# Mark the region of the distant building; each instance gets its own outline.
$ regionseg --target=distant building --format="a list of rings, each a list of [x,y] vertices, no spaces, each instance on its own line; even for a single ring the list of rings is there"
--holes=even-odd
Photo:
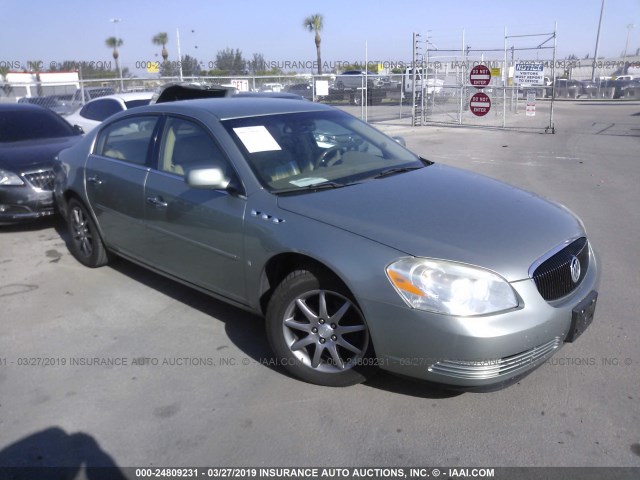
[[[0,96],[14,97],[15,98],[56,95],[72,95],[80,86],[79,77],[77,72],[36,73],[29,72],[8,72],[3,79],[0,75]]]

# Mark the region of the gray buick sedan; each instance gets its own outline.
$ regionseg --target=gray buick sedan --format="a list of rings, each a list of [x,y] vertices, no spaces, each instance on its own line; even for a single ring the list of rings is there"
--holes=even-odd
[[[345,113],[328,106],[286,99],[224,98],[163,103],[116,114],[73,147],[60,153],[56,167],[55,196],[69,227],[71,253],[87,267],[100,267],[115,254],[266,318],[266,333],[278,363],[299,379],[321,385],[344,386],[364,381],[379,369],[416,378],[467,388],[497,388],[524,376],[554,354],[566,342],[573,342],[593,320],[599,281],[599,264],[580,220],[565,207],[494,180],[420,158],[374,128]]]

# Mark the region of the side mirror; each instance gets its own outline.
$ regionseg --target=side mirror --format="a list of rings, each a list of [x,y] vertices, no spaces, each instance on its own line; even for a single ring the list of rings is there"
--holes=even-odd
[[[85,133],[83,128],[80,126],[76,124],[72,126],[73,130],[77,135],[81,135]]]
[[[406,147],[406,142],[404,138],[400,136],[395,136],[393,137],[392,137],[395,142],[403,146],[404,147]]]
[[[185,182],[190,186],[194,188],[225,190],[229,187],[230,180],[226,178],[223,172],[220,168],[198,168],[188,171],[185,178]]]

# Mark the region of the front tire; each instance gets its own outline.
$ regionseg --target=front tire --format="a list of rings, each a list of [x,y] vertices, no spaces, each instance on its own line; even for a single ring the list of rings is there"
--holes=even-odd
[[[275,290],[267,310],[267,335],[271,346],[280,363],[294,376],[306,382],[327,386],[341,387],[358,384],[370,378],[376,371],[368,329],[363,315],[350,294],[338,280],[328,275],[304,270],[297,270],[287,276]]]
[[[70,238],[70,243],[69,248],[74,258],[87,267],[94,268],[102,266],[108,263],[108,255],[94,221],[84,205],[78,199],[70,199],[68,206],[68,216],[67,221]]]

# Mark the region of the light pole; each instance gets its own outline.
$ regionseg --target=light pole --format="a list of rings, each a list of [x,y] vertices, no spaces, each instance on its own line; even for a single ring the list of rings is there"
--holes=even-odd
[[[181,83],[183,80],[182,57],[181,54],[180,37],[179,28],[176,28],[177,49],[178,55],[178,56],[179,78]]]
[[[596,68],[598,57],[598,53],[600,33],[605,2],[605,0],[602,0],[599,22],[598,26],[594,57],[592,71],[592,76],[591,81],[595,81]]]
[[[628,29],[623,58],[623,69],[624,67],[626,61],[627,51],[629,40],[630,34],[632,29],[635,28],[635,24],[629,24],[625,27]],[[623,73],[627,73],[624,70],[623,71]]]
[[[122,21],[122,19],[118,18],[113,18],[109,20],[111,21],[110,22],[114,23],[115,31],[116,47],[117,49],[117,44],[119,39],[118,30],[118,23]],[[118,67],[120,79],[120,87],[121,91],[124,91],[123,80],[123,76],[122,71],[121,62],[118,62]]]

